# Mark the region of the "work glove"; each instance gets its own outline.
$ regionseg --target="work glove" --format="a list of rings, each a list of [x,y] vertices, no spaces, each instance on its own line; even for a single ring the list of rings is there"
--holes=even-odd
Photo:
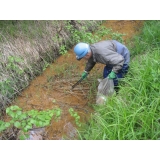
[[[113,71],[112,70],[108,76],[109,79],[113,79],[116,78],[116,73]]]
[[[85,70],[82,74],[82,78],[85,79],[88,75],[89,73],[86,71]]]

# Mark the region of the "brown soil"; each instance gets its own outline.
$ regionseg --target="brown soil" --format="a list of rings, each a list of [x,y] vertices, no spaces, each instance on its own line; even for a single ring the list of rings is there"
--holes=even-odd
[[[78,81],[85,66],[85,61],[81,60],[82,61],[77,61],[73,52],[73,49],[70,49],[66,55],[60,57],[44,71],[41,75],[37,77],[30,83],[29,87],[25,89],[12,105],[17,105],[22,108],[24,111],[32,109],[40,110],[44,110],[51,109],[58,107],[62,109],[62,114],[60,120],[57,122],[53,120],[50,126],[46,128],[46,133],[43,139],[55,140],[62,139],[76,139],[77,137],[76,130],[76,126],[74,118],[69,114],[68,110],[71,106],[81,117],[81,121],[85,123],[90,116],[94,109],[89,105],[89,102],[95,103],[95,97],[90,98],[91,86],[94,79],[95,79],[94,74],[96,72],[102,73],[102,68],[105,66],[101,64],[96,64],[96,65],[91,72],[88,78],[72,90],[71,89],[72,85]],[[126,34],[123,38],[125,42],[138,32],[138,30],[143,23],[143,21],[134,21],[130,20],[126,21],[117,20],[113,21],[110,20],[103,24],[105,26],[108,28],[112,28],[112,31],[121,33]],[[95,94],[92,95],[96,95],[96,90]]]

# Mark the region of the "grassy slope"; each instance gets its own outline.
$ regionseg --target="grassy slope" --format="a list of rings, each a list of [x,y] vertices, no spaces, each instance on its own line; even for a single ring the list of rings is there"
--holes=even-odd
[[[95,140],[95,139],[106,140],[118,140],[155,139],[160,139],[160,118],[159,114],[160,110],[160,85],[159,81],[160,77],[160,49],[159,45],[160,39],[160,31],[159,33],[160,21],[146,21],[143,29],[141,35],[137,36],[131,41],[131,45],[130,49],[132,56],[129,73],[126,77],[121,84],[121,88],[119,94],[108,99],[108,101],[105,105],[101,106],[97,106],[93,104],[93,106],[96,112],[92,117],[89,123],[87,124],[86,129],[79,131],[80,139]]]

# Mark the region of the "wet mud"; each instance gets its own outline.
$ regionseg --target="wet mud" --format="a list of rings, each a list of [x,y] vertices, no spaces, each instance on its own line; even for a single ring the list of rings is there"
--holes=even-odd
[[[45,133],[42,139],[47,140],[74,139],[77,139],[77,135],[76,128],[78,128],[75,123],[75,119],[71,116],[69,112],[69,108],[73,108],[81,116],[80,121],[84,123],[89,119],[91,113],[95,111],[93,109],[90,105],[90,103],[96,103],[96,90],[91,89],[93,84],[97,80],[94,74],[98,72],[101,76],[103,69],[104,65],[100,64],[95,65],[87,79],[83,81],[72,90],[71,89],[74,84],[81,78],[81,74],[84,69],[86,61],[82,60],[81,61],[77,61],[73,52],[73,49],[70,49],[66,55],[61,56],[53,63],[47,68],[46,68],[42,74],[34,79],[26,89],[22,92],[20,96],[16,98],[12,105],[16,105],[20,107],[25,111],[33,109],[40,110],[38,111],[44,110],[58,108],[62,109],[62,113],[59,121],[52,120],[50,126],[45,128]],[[136,34],[143,23],[142,21],[114,21],[109,20],[102,24],[108,28],[111,28],[115,32],[126,34],[123,38],[125,42],[134,35]],[[106,37],[102,38],[105,39]]]

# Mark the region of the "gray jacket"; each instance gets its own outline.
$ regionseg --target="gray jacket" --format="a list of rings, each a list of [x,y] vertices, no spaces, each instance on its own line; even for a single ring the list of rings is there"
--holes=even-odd
[[[130,54],[127,48],[122,44],[117,41],[113,40],[104,40],[106,41],[101,41],[97,43],[91,44],[90,47],[92,53],[92,57],[88,60],[86,64],[85,71],[89,72],[95,65],[97,63],[101,63],[108,66],[113,67],[112,70],[116,73],[122,68],[123,64],[129,64],[130,58]]]

